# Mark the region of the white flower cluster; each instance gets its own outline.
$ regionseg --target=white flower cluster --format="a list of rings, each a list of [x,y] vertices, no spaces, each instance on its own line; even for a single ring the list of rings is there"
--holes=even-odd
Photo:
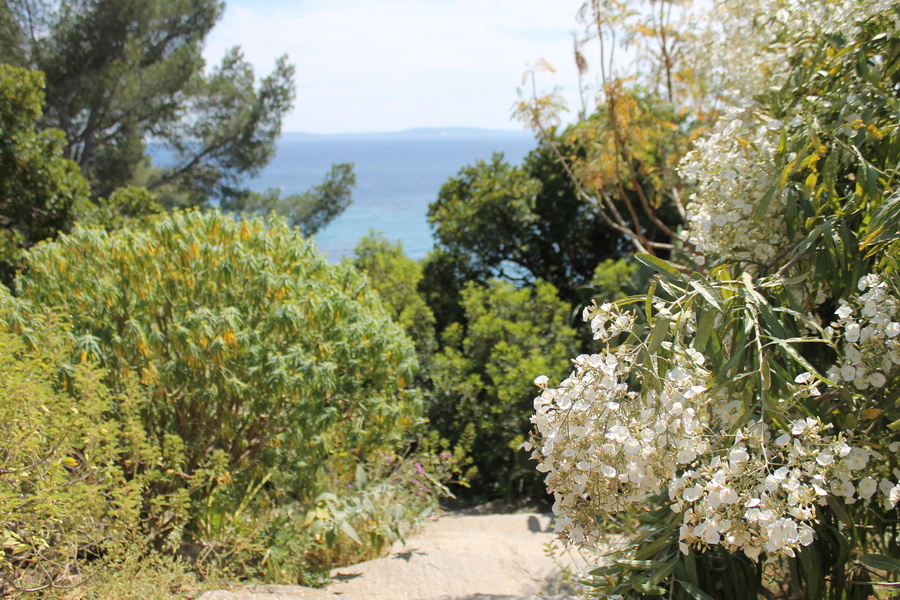
[[[716,0],[702,20],[710,24],[707,30],[698,34],[691,48],[691,64],[695,64],[710,81],[717,80],[723,94],[738,106],[769,89],[782,86],[789,72],[790,58],[800,51],[796,44],[805,40],[816,40],[828,35],[851,39],[859,33],[859,24],[876,16],[886,16],[893,19],[895,27],[900,26],[900,17],[894,9],[897,3],[893,0],[746,0],[739,2],[728,0]]]
[[[680,166],[681,173],[685,178],[696,182],[696,189],[688,205],[689,239],[701,253],[715,254],[729,258],[765,263],[772,261],[788,242],[783,222],[784,203],[780,194],[773,197],[764,215],[754,219],[754,214],[761,200],[779,182],[775,161],[779,131],[784,127],[781,121],[763,117],[746,110],[735,109],[719,120],[710,135],[697,142],[694,149],[686,155]]]
[[[546,377],[535,381],[544,390],[534,403],[536,413],[532,418],[536,431],[534,458],[539,461],[538,471],[546,473],[546,485],[555,495],[554,512],[562,517],[557,522],[557,531],[573,543],[590,545],[600,533],[590,526],[598,511],[618,512],[648,495],[661,492],[678,471],[708,450],[705,414],[707,374],[702,367],[703,357],[692,349],[667,346],[669,357],[652,359],[669,369],[659,377],[640,381],[642,392],[634,392],[629,384],[639,352],[635,347],[621,345],[617,350],[576,357],[574,372],[555,389],[546,388]],[[593,317],[592,323],[623,324],[634,316],[615,313],[605,305]]]
[[[766,194],[778,181],[774,159],[779,135],[802,124],[802,118],[796,117],[784,127],[781,122],[763,115],[755,98],[769,90],[780,87],[790,72],[790,57],[805,51],[811,40],[821,40],[825,35],[838,36],[850,41],[860,33],[861,23],[879,15],[893,19],[895,30],[900,29],[900,17],[892,0],[748,0],[737,2],[718,0],[709,13],[710,29],[694,39],[691,59],[710,81],[718,81],[721,96],[732,108],[723,115],[711,132],[683,160],[680,170],[686,179],[697,181],[697,190],[688,204],[689,239],[701,253],[716,254],[728,259],[770,263],[785,247],[787,240],[783,225],[784,199],[777,193],[762,216],[751,218]],[[866,113],[867,93],[846,96],[841,135],[852,136],[865,125],[860,115]]]
[[[811,544],[814,538],[813,523],[817,515],[817,506],[826,505],[829,494],[840,497],[848,504],[871,499],[880,488],[882,503],[891,509],[900,499],[900,484],[863,475],[871,458],[884,458],[878,453],[865,447],[852,447],[845,436],[826,436],[821,433],[827,426],[812,418],[796,419],[789,430],[772,441],[764,423],[751,423],[736,434],[732,447],[696,468],[686,471],[669,485],[669,495],[675,510],[684,513],[680,534],[680,545],[685,553],[689,545],[700,547],[718,544],[731,551],[741,551],[755,562],[762,553],[794,556],[796,548]]]
[[[585,321],[589,321],[592,331],[594,340],[608,341],[621,333],[631,331],[635,322],[635,314],[628,312],[622,312],[610,303],[605,303],[598,307],[594,304],[585,308],[582,315]]]
[[[864,442],[851,445],[850,433],[824,434],[831,427],[814,418],[795,419],[785,431],[771,431],[763,421],[751,421],[732,436],[721,433],[735,428],[742,402],[713,395],[703,355],[693,349],[664,341],[658,354],[639,344],[627,344],[574,359],[575,370],[554,390],[543,375],[534,381],[543,390],[535,400],[533,455],[555,500],[553,511],[558,515],[557,532],[570,543],[592,548],[600,537],[597,519],[604,513],[617,513],[666,489],[674,511],[682,513],[679,541],[683,551],[717,545],[758,560],[761,554],[793,556],[797,548],[812,543],[819,506],[825,505],[830,494],[850,505],[859,501],[877,501],[890,510],[900,501],[900,469],[889,474],[886,457]],[[607,304],[588,308],[584,314],[599,340],[633,330],[634,316]],[[864,294],[853,300],[862,307],[875,297],[893,316],[898,303],[875,290],[884,290],[884,284],[875,276],[866,276]],[[808,372],[797,375],[795,396],[818,397],[821,383]],[[893,441],[885,446],[892,455],[900,451],[900,442]]]
[[[892,294],[886,282],[882,281],[878,274],[867,274],[858,281],[859,294],[847,301],[842,300],[836,312],[837,320],[825,332],[830,335],[839,332],[843,341],[842,360],[828,371],[826,375],[830,380],[852,382],[858,390],[883,387],[895,378],[900,362],[900,300]]]

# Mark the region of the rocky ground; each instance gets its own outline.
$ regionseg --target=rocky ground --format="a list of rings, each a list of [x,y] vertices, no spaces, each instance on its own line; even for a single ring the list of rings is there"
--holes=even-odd
[[[386,557],[335,570],[332,574],[333,581],[322,590],[292,586],[251,585],[240,590],[207,592],[199,600],[539,600],[568,600],[570,596],[561,569],[576,569],[584,565],[577,555],[552,548],[554,540],[550,515],[535,512],[491,513],[482,508],[446,513],[426,525],[403,544],[397,543]]]

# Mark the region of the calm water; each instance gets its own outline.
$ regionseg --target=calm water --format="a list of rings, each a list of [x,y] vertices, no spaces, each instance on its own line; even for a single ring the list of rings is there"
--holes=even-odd
[[[282,189],[285,194],[302,192],[319,183],[334,163],[353,162],[357,181],[350,207],[316,236],[317,247],[328,256],[329,262],[337,262],[343,256],[351,255],[358,240],[373,230],[392,240],[400,240],[407,255],[417,259],[425,256],[433,246],[432,234],[426,218],[428,205],[436,199],[440,186],[461,169],[479,159],[489,160],[494,152],[503,152],[507,161],[516,164],[537,144],[528,133],[471,134],[459,133],[450,135],[434,133],[351,136],[286,136],[279,143],[275,158],[249,186],[259,192],[271,187]]]

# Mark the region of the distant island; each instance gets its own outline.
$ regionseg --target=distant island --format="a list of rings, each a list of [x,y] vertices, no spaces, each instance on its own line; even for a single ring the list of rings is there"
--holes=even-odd
[[[466,127],[448,127],[444,128],[416,128],[393,132],[348,133],[330,134],[318,134],[302,132],[284,132],[280,138],[287,141],[317,138],[365,138],[369,139],[388,138],[430,138],[443,137],[452,138],[509,137],[528,138],[533,137],[533,133],[525,130],[508,130],[486,129]]]

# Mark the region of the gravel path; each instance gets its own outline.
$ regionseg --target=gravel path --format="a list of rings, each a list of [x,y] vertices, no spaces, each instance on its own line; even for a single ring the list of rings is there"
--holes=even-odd
[[[577,557],[557,550],[548,556],[548,547],[555,540],[549,515],[531,512],[508,514],[476,514],[464,511],[446,514],[427,524],[404,544],[396,543],[388,556],[335,570],[332,574],[333,582],[321,590],[292,586],[250,586],[234,592],[218,591],[205,593],[199,600],[536,600],[541,599],[568,600],[569,596],[558,588],[561,566],[579,568]]]

